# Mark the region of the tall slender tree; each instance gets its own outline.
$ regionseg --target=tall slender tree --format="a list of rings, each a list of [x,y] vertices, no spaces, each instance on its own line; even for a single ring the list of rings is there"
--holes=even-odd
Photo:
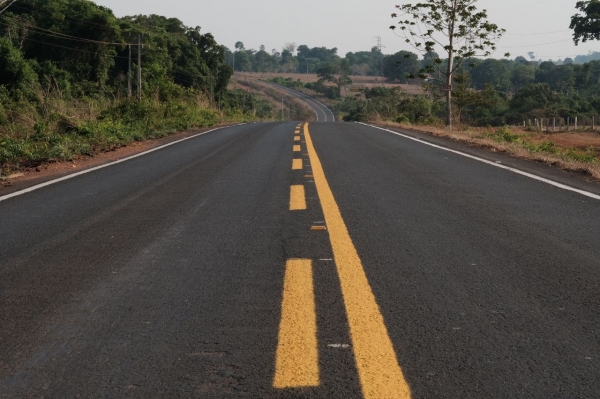
[[[476,56],[488,56],[496,50],[495,41],[501,38],[505,31],[489,21],[486,10],[479,11],[475,5],[478,0],[427,0],[423,3],[399,5],[395,7],[401,12],[392,14],[392,18],[397,18],[401,37],[416,50],[426,57],[443,49],[448,56],[445,66],[441,59],[434,59],[429,68],[424,68],[419,75],[424,78],[427,73],[432,73],[436,69],[444,76],[447,89],[451,89],[453,73],[460,68],[464,61]],[[448,90],[446,96],[446,120],[447,126],[452,127],[452,92]],[[392,25],[390,29],[395,30],[398,26]]]

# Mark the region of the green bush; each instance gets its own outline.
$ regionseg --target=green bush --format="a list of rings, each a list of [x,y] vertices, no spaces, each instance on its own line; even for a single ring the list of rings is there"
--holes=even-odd
[[[485,136],[493,139],[499,142],[516,143],[521,141],[521,137],[519,135],[513,134],[508,126],[504,126],[503,128],[499,129],[494,132],[488,133]]]

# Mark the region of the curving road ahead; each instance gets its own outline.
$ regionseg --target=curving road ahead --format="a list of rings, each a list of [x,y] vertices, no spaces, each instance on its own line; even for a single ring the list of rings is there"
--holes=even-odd
[[[388,131],[355,123],[257,123],[217,129],[128,160],[25,191],[0,191],[0,398],[56,397],[195,398],[598,398],[600,387],[600,188],[577,175],[411,132]]]
[[[270,82],[264,82],[274,86],[301,100],[311,108],[315,114],[317,122],[335,122],[336,120],[334,113],[324,104],[319,101],[315,98],[308,95],[302,92],[295,90]]]

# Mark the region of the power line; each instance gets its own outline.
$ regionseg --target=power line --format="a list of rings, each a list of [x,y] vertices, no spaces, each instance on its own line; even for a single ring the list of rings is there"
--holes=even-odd
[[[500,46],[497,48],[518,48],[535,47],[547,45],[554,44],[558,43],[571,41],[573,39],[565,39],[567,40],[563,40],[545,43],[537,44],[526,45],[514,46]]]
[[[524,5],[508,8],[503,9],[489,10],[495,12],[501,11],[505,11],[519,9],[533,6],[546,3],[554,0],[544,0],[536,3],[535,3]]]
[[[5,7],[1,10],[0,9],[0,14],[1,14],[7,10],[10,6],[14,4],[17,0],[12,0],[12,2]],[[3,5],[9,0],[7,0],[3,2],[2,5]]]
[[[27,24],[26,26],[31,29],[33,29],[34,33],[68,40],[90,43],[95,44],[100,44],[120,46],[125,46],[129,43],[117,43],[100,41],[72,36],[49,30],[42,28],[32,24]],[[13,25],[7,22],[0,22],[0,24],[7,26],[12,27]],[[133,45],[138,45],[136,44],[130,44]]]
[[[77,48],[64,46],[52,43],[42,41],[29,38],[25,38],[24,40],[38,43],[70,50],[76,51],[97,55],[97,53],[91,51],[79,49]],[[113,58],[128,59],[128,57],[116,56]]]
[[[558,31],[547,32],[531,33],[514,33],[506,32],[505,35],[516,35],[520,36],[537,35],[543,35],[547,34],[560,33],[568,32],[571,30],[562,30]]]

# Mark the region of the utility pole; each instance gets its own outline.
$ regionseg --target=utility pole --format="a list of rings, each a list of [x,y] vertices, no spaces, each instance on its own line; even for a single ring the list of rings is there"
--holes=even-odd
[[[138,94],[137,92],[138,97],[138,101],[141,101],[142,97],[142,70],[141,66],[142,44],[142,36],[143,35],[139,34],[138,39],[138,71],[137,82],[138,82],[137,86]]]
[[[129,50],[128,69],[128,98],[130,99],[132,96],[132,47],[130,43],[129,45]]]
[[[377,41],[377,46],[376,46],[379,52],[381,60],[381,74],[383,75],[383,58],[382,48],[386,46],[383,46],[382,44],[382,40],[381,36],[376,36],[375,38]]]

